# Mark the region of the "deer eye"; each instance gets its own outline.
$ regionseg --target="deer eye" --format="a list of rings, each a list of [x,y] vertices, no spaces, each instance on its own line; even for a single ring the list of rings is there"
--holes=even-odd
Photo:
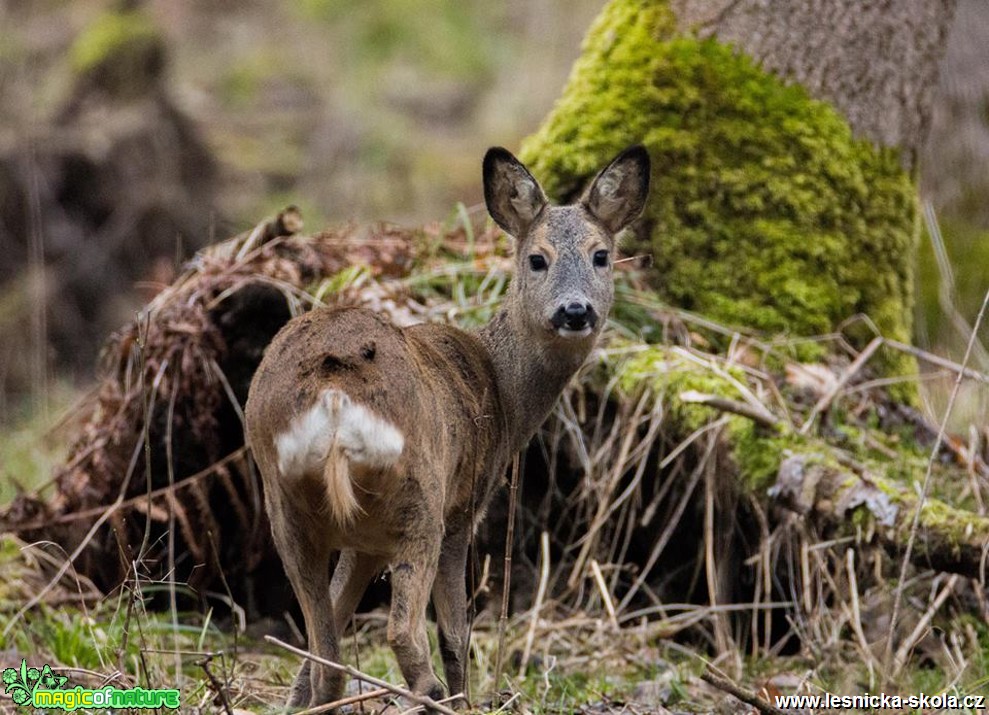
[[[609,252],[606,250],[597,250],[593,255],[593,265],[597,267],[607,267],[609,263]]]
[[[533,254],[528,257],[530,266],[533,271],[543,271],[547,269],[548,265],[544,256],[537,254]]]

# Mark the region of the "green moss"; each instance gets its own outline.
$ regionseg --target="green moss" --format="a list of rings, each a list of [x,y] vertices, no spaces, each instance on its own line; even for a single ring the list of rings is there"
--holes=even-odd
[[[656,259],[654,286],[665,300],[729,324],[779,334],[804,336],[826,333],[854,314],[867,313],[887,336],[909,342],[916,191],[894,153],[855,139],[846,121],[828,105],[759,68],[751,59],[716,41],[674,36],[674,20],[666,4],[657,0],[611,0],[592,27],[562,97],[536,134],[524,141],[520,156],[556,199],[571,198],[603,163],[633,141],[645,143],[653,160],[652,191],[644,222],[651,232],[640,239]],[[887,373],[913,372],[912,361],[893,354],[883,356]]]
[[[921,527],[944,535],[948,543],[957,546],[979,540],[978,535],[982,535],[981,540],[989,542],[989,534],[986,525],[986,518],[931,498],[924,503],[920,518]],[[912,521],[918,498],[912,493],[905,491],[902,495],[903,506]],[[921,554],[927,546],[919,538],[914,544]]]
[[[726,418],[727,442],[730,446],[739,477],[750,491],[761,493],[774,483],[782,460],[787,452],[813,450],[813,444],[808,440],[799,438],[786,430],[774,430],[759,426],[747,418],[723,413],[705,405],[683,401],[678,398],[683,392],[694,391],[738,401],[745,401],[737,385],[744,384],[744,376],[738,368],[717,368],[691,357],[683,350],[663,346],[651,346],[624,361],[615,371],[619,390],[629,396],[635,396],[645,389],[656,391],[669,413],[669,417],[685,436],[724,414]]]
[[[740,477],[748,490],[756,494],[764,494],[766,490],[776,482],[780,465],[789,454],[801,451],[813,451],[811,447],[791,432],[771,433],[742,418],[732,426],[731,437],[732,455],[738,469]]]
[[[737,369],[727,369],[718,374],[709,366],[701,363],[700,359],[692,360],[685,351],[664,346],[652,346],[633,355],[618,368],[617,375],[619,389],[628,395],[634,395],[647,388],[656,392],[672,412],[671,417],[679,423],[688,433],[703,426],[720,413],[706,405],[684,402],[678,399],[681,393],[692,391],[738,400],[742,398],[734,380],[743,379]]]
[[[101,16],[76,39],[70,54],[72,67],[78,73],[83,73],[95,68],[111,57],[136,57],[143,56],[149,47],[161,45],[161,38],[153,20],[145,13],[137,10],[127,12],[107,12]]]

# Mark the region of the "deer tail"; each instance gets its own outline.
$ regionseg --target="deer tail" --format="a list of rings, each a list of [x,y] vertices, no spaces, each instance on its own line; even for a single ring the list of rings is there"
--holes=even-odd
[[[352,523],[358,513],[362,511],[355,494],[353,482],[350,471],[350,461],[344,450],[338,442],[334,442],[329,451],[324,467],[323,475],[326,492],[326,505],[330,514],[337,523],[345,525]]]

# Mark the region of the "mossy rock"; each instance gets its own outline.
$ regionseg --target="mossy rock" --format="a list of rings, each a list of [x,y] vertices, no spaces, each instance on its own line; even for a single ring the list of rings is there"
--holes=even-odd
[[[677,35],[674,15],[662,1],[611,0],[591,29],[564,93],[537,133],[524,141],[520,155],[555,199],[571,199],[602,164],[631,142],[645,143],[653,160],[652,193],[635,250],[650,250],[655,257],[654,286],[664,300],[731,325],[775,335],[808,336],[828,333],[855,314],[866,313],[886,336],[910,342],[916,193],[895,152],[854,138],[846,120],[829,105],[811,98],[805,90],[760,69],[752,59],[719,42]],[[889,353],[881,357],[886,374],[910,374],[916,370],[912,360]]]

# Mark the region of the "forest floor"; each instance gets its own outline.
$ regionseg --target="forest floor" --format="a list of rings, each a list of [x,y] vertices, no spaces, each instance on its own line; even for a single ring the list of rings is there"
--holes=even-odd
[[[887,685],[859,659],[827,657],[827,666],[806,655],[751,657],[736,652],[712,661],[702,647],[663,634],[675,632],[683,616],[704,619],[703,609],[684,610],[663,621],[649,621],[616,629],[605,614],[558,614],[552,604],[543,604],[539,614],[531,611],[515,615],[508,625],[502,678],[496,690],[493,681],[498,640],[496,619],[485,611],[475,620],[471,655],[471,699],[475,712],[562,713],[761,713],[775,713],[775,696],[793,694],[859,695],[869,693],[946,695],[987,694],[989,682],[976,676],[989,668],[989,636],[982,630],[983,653],[958,680],[937,669],[917,666]],[[176,688],[181,692],[181,713],[280,713],[300,658],[263,638],[271,633],[302,648],[298,625],[291,620],[238,623],[236,617],[220,623],[211,613],[157,613],[146,611],[141,596],[150,597],[157,585],[147,583],[140,592],[127,585],[106,597],[88,588],[84,579],[51,592],[45,602],[24,615],[17,612],[44,574],[42,551],[6,538],[0,543],[0,568],[6,576],[0,591],[0,611],[5,628],[0,644],[3,668],[18,667],[23,658],[31,668],[47,665],[69,678],[68,686]],[[378,610],[356,617],[353,632],[343,639],[341,660],[367,674],[400,686],[404,683],[385,640],[385,612]],[[414,703],[351,679],[346,695],[377,692],[377,697],[348,707],[350,712],[384,713],[413,712]],[[20,712],[6,697],[0,699],[0,712]],[[736,682],[751,701],[744,702],[729,692]],[[720,676],[719,687],[701,679],[704,672]],[[975,714],[986,710],[968,706],[958,711]],[[430,627],[430,640],[436,654],[435,631]],[[972,628],[972,623],[958,622],[959,629]],[[900,712],[933,710],[903,707]],[[786,708],[792,712],[809,712],[806,708]]]

